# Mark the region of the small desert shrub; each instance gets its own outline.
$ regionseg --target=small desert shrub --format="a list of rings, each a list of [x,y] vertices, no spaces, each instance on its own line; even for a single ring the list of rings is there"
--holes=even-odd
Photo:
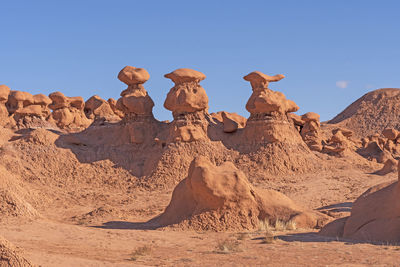
[[[262,243],[269,244],[271,244],[275,242],[275,238],[273,233],[270,231],[265,231],[265,237],[264,235]]]
[[[290,230],[288,231],[295,230],[296,230],[296,224],[294,221],[290,220],[286,222],[280,220],[276,220],[274,224],[272,225],[271,226],[268,220],[261,221],[263,220],[259,221],[259,231],[267,231],[271,232],[272,231],[283,231]]]
[[[296,230],[296,223],[294,221],[290,220],[286,222],[280,221],[281,220],[276,220],[275,225],[275,230],[278,231],[292,230]]]
[[[215,253],[221,253],[226,254],[234,252],[239,252],[243,250],[240,247],[240,242],[236,240],[230,239],[224,239],[226,240],[222,240],[217,244]]]
[[[259,226],[258,230],[263,232],[264,231],[270,231],[272,230],[268,220],[260,220],[259,222]]]
[[[135,249],[135,250],[131,255],[130,259],[128,260],[135,261],[140,257],[145,256],[151,253],[152,251],[152,247],[148,245],[144,245],[144,246],[139,247]]]

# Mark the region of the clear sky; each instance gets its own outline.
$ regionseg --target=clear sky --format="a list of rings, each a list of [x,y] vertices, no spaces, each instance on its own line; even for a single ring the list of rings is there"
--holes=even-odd
[[[107,99],[111,97],[118,99],[120,92],[127,87],[117,79],[118,72],[126,65],[146,68],[151,76],[145,87],[155,102],[154,113],[159,120],[171,119],[171,113],[163,107],[164,100],[173,83],[162,76],[178,68],[192,68],[202,72],[208,77],[201,83],[210,98],[210,112],[224,110],[248,116],[245,105],[251,93],[251,86],[242,77],[252,71],[256,70],[272,75],[280,73],[287,77],[277,83],[271,83],[271,89],[281,91],[300,106],[299,114],[311,111],[319,113],[322,120],[329,120],[352,102],[367,92],[377,88],[390,87],[400,87],[400,1],[378,0],[373,1],[363,0],[320,0],[238,1],[230,0],[196,1],[152,0],[66,1],[10,1],[0,0],[0,84],[5,84],[15,90],[49,94],[54,91],[60,91],[69,96],[82,96],[86,99],[95,94]]]

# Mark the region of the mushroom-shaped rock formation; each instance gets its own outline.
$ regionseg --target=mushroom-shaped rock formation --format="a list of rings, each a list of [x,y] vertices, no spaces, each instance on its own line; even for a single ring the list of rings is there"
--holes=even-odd
[[[13,114],[18,110],[33,104],[34,102],[32,94],[31,94],[27,92],[17,91],[11,91],[8,98],[6,105],[10,114]]]
[[[41,94],[38,94],[33,96],[33,103],[23,108],[17,109],[14,114],[18,114],[22,116],[35,116],[40,117],[44,119],[48,118],[48,117],[51,113],[50,108],[49,110],[48,105],[52,102],[50,98],[45,95]]]
[[[296,143],[298,144],[303,142],[291,119],[289,120],[287,113],[297,111],[298,107],[293,101],[287,100],[284,94],[280,92],[275,92],[268,88],[269,81],[278,81],[284,77],[283,75],[276,75],[272,77],[256,71],[251,73],[244,77],[245,80],[250,81],[253,92],[245,107],[251,114],[244,129],[243,138],[246,142],[266,143],[281,142]]]
[[[124,114],[128,115],[129,119],[134,118],[138,116],[148,116],[153,117],[152,110],[154,103],[143,86],[143,85],[150,77],[149,73],[143,68],[138,68],[130,66],[126,66],[120,71],[118,75],[118,79],[128,85],[128,88],[121,93],[121,97],[116,105]]]
[[[205,157],[198,157],[192,161],[188,172],[188,176],[177,185],[173,192],[171,202],[161,215],[150,221],[155,227],[160,227],[175,224],[183,228],[190,228],[198,230],[212,230],[216,231],[248,229],[256,229],[259,225],[259,221],[268,221],[272,225],[278,221],[288,222],[293,221],[297,227],[306,228],[314,228],[321,227],[327,220],[326,216],[317,212],[305,209],[297,205],[290,199],[281,193],[273,190],[259,190],[252,187],[243,172],[237,169],[233,163],[226,162],[219,166],[215,166]]]
[[[332,136],[323,147],[323,152],[333,155],[338,156],[344,156],[345,152],[347,151],[354,150],[355,146],[350,139],[351,135],[349,131],[342,131],[342,129],[335,129],[333,130],[332,131]]]
[[[82,97],[67,97],[60,92],[55,92],[48,95],[52,102],[49,106],[53,111],[51,118],[56,123],[59,128],[71,130],[85,128],[90,125],[92,121],[87,118],[84,112],[84,105],[85,103]]]
[[[30,93],[18,91],[12,91],[9,96],[7,104],[8,110],[15,122],[16,128],[39,127],[54,127],[50,124],[47,121],[51,113],[48,107],[51,101],[48,97],[42,94],[32,95]]]
[[[377,185],[369,189],[360,196],[353,204],[350,216],[332,222],[324,227],[320,232],[321,235],[347,238],[357,240],[362,240],[372,242],[393,243],[400,243],[400,181],[392,182]]]
[[[94,95],[85,102],[85,106],[84,110],[87,117],[95,121],[100,121],[115,122],[121,119],[114,113],[109,103],[100,97],[96,95]]]
[[[311,112],[309,112],[301,116],[301,120],[304,121],[303,127],[302,127],[301,131],[301,135],[304,141],[308,146],[311,150],[317,151],[321,151],[322,149],[322,140],[320,136],[320,117],[317,113]]]
[[[4,124],[3,123],[8,117],[8,111],[5,105],[8,100],[8,97],[10,93],[10,89],[8,86],[4,85],[0,85],[0,124]]]
[[[252,115],[257,114],[266,114],[271,115],[272,113],[276,113],[285,114],[289,112],[296,112],[299,108],[293,101],[287,100],[284,94],[280,92],[275,92],[268,88],[269,82],[275,82],[280,80],[284,78],[284,75],[279,74],[274,76],[269,76],[260,72],[256,71],[249,74],[244,77],[245,80],[250,82],[252,87],[253,92],[251,96],[246,105],[246,108]]]
[[[164,107],[173,112],[174,121],[170,124],[168,138],[167,142],[181,142],[179,141],[189,142],[207,138],[207,131],[208,123],[211,119],[208,113],[208,98],[204,89],[200,86],[199,82],[207,77],[203,73],[190,69],[181,68],[163,76],[172,80],[176,84],[169,92],[164,103]]]
[[[207,111],[208,107],[208,97],[204,89],[200,86],[199,82],[205,79],[206,77],[202,72],[190,69],[182,68],[174,71],[163,76],[172,80],[176,85],[170,90],[164,103],[164,107],[169,110],[173,112],[174,119],[178,115],[185,113],[193,113],[199,111]]]

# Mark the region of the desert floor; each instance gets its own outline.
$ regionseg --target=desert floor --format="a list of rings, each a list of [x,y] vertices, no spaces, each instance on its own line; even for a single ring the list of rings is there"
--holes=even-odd
[[[273,231],[274,239],[266,238],[266,231],[261,226],[258,231],[248,232],[206,232],[184,231],[172,228],[166,228],[157,230],[143,229],[143,222],[161,213],[169,201],[171,192],[135,190],[128,194],[117,192],[102,192],[97,189],[93,189],[92,195],[97,196],[81,205],[78,200],[76,205],[56,199],[40,212],[42,218],[33,220],[17,219],[8,219],[0,223],[0,234],[25,251],[26,258],[36,265],[45,266],[213,266],[391,266],[400,266],[400,247],[387,244],[358,243],[353,241],[319,236],[315,230],[302,229]],[[372,185],[397,179],[395,173],[380,176],[372,174],[376,166],[368,167],[352,166],[341,159],[335,162],[336,170],[327,170],[320,173],[289,177],[283,182],[277,182],[272,187],[283,192],[296,201],[312,208],[327,212],[336,217],[340,217],[348,215],[355,198]]]

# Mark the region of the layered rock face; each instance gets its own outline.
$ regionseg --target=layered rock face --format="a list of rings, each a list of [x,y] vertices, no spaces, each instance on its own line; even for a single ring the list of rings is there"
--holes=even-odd
[[[163,214],[150,221],[158,227],[176,224],[181,227],[202,230],[217,230],[254,229],[258,227],[260,221],[268,221],[272,226],[277,221],[287,222],[292,220],[299,228],[315,228],[320,227],[327,221],[327,217],[319,213],[300,207],[284,195],[274,190],[257,190],[251,186],[243,172],[237,169],[233,163],[226,162],[219,166],[215,166],[205,157],[198,157],[192,161],[186,178],[179,183],[174,190],[171,201]]]
[[[52,117],[51,119],[56,123],[58,127],[62,129],[67,128],[73,129],[74,128],[85,128],[89,126],[92,121],[87,118],[84,112],[84,107],[85,103],[82,97],[67,97],[60,92],[53,92],[49,96],[52,102],[48,107],[53,110]]]
[[[178,141],[188,142],[203,139],[207,137],[207,130],[209,117],[208,110],[208,98],[204,88],[198,83],[207,77],[202,73],[191,69],[181,68],[163,76],[172,80],[175,84],[173,88],[171,88],[164,103],[164,107],[172,112],[174,119],[170,126],[170,136],[169,140],[173,142]]]
[[[386,183],[375,186],[369,189],[358,198],[353,204],[350,216],[335,221],[327,225],[320,232],[321,235],[342,237],[359,240],[396,243],[400,243],[400,181],[392,183]]]
[[[297,111],[299,108],[292,100],[287,100],[284,94],[280,92],[276,92],[268,88],[269,82],[275,82],[284,78],[284,76],[280,74],[273,76],[269,76],[260,72],[256,71],[244,77],[245,80],[250,82],[252,87],[253,92],[246,105],[246,108],[251,114],[244,129],[244,140],[251,140],[255,142],[263,142],[268,143],[277,142],[298,143],[302,141],[293,124],[288,121],[288,113]]]

